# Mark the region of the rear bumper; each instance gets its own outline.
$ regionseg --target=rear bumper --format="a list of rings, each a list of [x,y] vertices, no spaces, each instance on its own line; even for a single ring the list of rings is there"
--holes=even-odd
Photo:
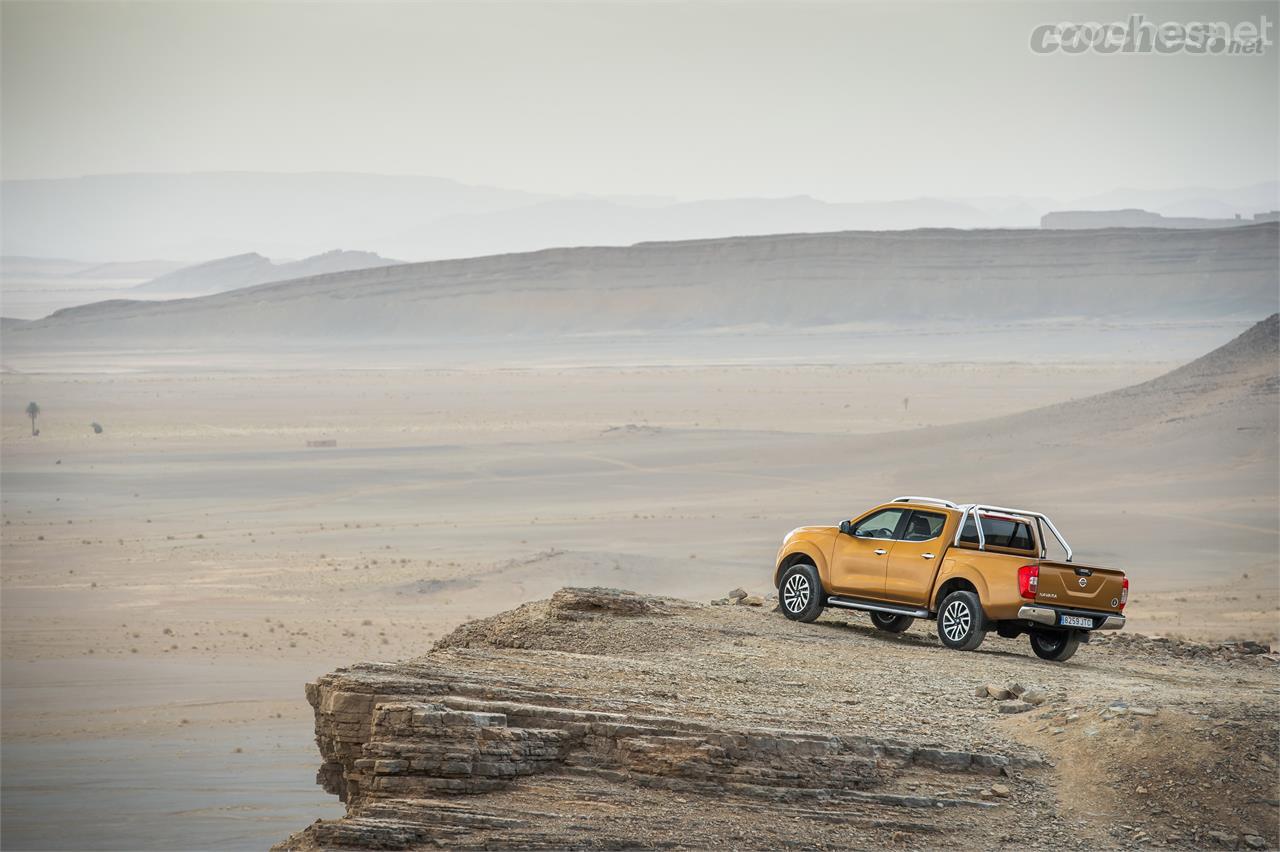
[[[1096,612],[1038,605],[1025,605],[1018,610],[1018,618],[1041,624],[1055,627],[1059,626],[1059,616],[1064,615],[1091,619],[1093,625],[1090,629],[1081,627],[1076,629],[1107,630],[1117,630],[1124,627],[1126,619],[1122,614]]]

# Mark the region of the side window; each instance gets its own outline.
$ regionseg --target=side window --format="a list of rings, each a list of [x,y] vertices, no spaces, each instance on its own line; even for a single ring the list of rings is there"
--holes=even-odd
[[[854,527],[853,532],[855,536],[866,538],[887,539],[893,539],[895,531],[906,510],[897,508],[884,510],[875,513],[860,521]]]
[[[921,542],[931,540],[941,535],[945,520],[944,516],[936,514],[917,511],[913,511],[907,524],[903,538],[904,541]]]
[[[983,516],[981,520],[983,532],[988,545],[1015,549],[1030,550],[1034,548],[1034,538],[1028,523],[1008,518]],[[967,519],[960,538],[961,542],[977,544],[979,540],[972,516]]]

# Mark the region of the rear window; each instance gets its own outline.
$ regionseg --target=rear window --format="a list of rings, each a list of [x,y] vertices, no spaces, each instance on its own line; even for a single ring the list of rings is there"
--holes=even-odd
[[[1034,549],[1034,540],[1030,526],[1027,522],[997,517],[982,516],[981,521],[983,531],[987,545],[1014,549],[1029,550]],[[969,516],[961,532],[960,541],[966,543],[979,544],[979,538],[973,518]]]

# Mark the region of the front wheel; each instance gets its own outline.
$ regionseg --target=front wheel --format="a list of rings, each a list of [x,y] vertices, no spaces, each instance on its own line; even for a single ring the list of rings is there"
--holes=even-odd
[[[802,622],[811,622],[817,619],[824,607],[823,592],[819,576],[815,567],[805,563],[799,563],[788,568],[782,577],[778,589],[779,600],[782,611],[787,618]]]
[[[939,638],[944,645],[955,650],[970,651],[976,649],[984,639],[986,634],[981,606],[977,595],[968,591],[957,591],[948,595],[943,601],[937,617],[937,631]]]
[[[891,633],[902,633],[910,627],[914,619],[910,616],[879,612],[871,612],[871,619],[876,628]]]
[[[1054,632],[1035,632],[1030,635],[1030,643],[1035,654],[1041,659],[1059,662],[1065,661],[1075,654],[1081,639],[1076,631],[1056,631]]]

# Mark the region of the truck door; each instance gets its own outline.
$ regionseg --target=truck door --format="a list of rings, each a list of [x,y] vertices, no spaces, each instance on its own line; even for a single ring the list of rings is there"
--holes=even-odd
[[[831,566],[833,592],[850,596],[880,599],[884,594],[887,562],[889,554],[896,543],[897,533],[909,512],[905,507],[877,510],[854,522],[850,533],[837,535]]]
[[[944,514],[913,510],[904,524],[900,540],[895,543],[888,556],[885,591],[886,600],[925,606],[938,566],[938,561],[946,544],[941,538],[946,519]]]

